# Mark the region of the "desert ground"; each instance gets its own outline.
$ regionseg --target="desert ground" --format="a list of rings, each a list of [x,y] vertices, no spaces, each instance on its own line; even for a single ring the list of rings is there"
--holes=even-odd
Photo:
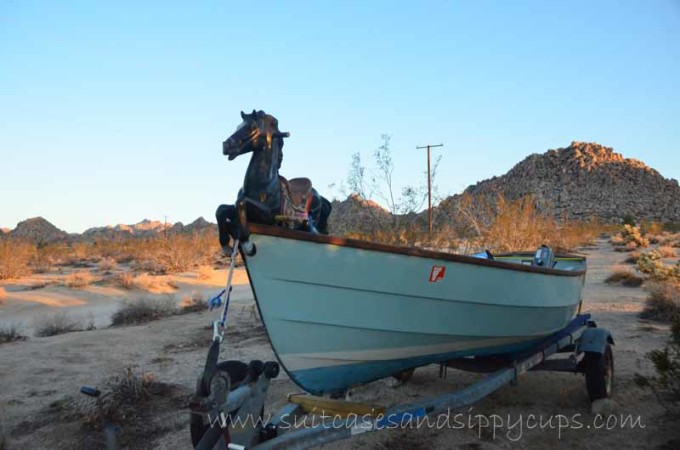
[[[190,272],[174,276],[171,290],[160,283],[145,292],[96,283],[77,289],[66,287],[62,281],[73,269],[65,268],[58,272],[50,272],[4,283],[6,294],[0,313],[1,324],[18,323],[25,339],[0,345],[0,430],[6,436],[7,448],[56,449],[102,448],[101,430],[83,424],[82,417],[74,413],[94,402],[78,392],[82,384],[104,388],[104,381],[129,369],[135,373],[151,374],[170,387],[144,404],[144,410],[136,413],[137,426],[123,427],[120,439],[123,448],[191,449],[186,404],[204,363],[211,332],[207,328],[217,313],[204,311],[172,316],[137,326],[110,326],[111,317],[123,299],[153,296],[179,302],[184,297],[208,298],[221,289],[227,276],[224,267],[205,278]],[[463,429],[415,429],[383,431],[328,445],[335,449],[366,448],[390,449],[425,448],[445,449],[538,448],[680,448],[680,427],[667,416],[653,394],[638,387],[633,380],[635,373],[652,374],[652,367],[645,354],[663,345],[668,336],[668,326],[638,319],[646,294],[643,289],[604,284],[604,280],[625,257],[601,239],[595,247],[580,249],[590,259],[584,294],[584,312],[592,313],[598,325],[614,332],[616,369],[614,403],[607,406],[609,413],[639,417],[638,427],[606,430],[590,427],[595,417],[588,400],[583,377],[564,373],[532,372],[522,377],[517,385],[506,386],[479,403],[463,411],[466,422],[476,415],[499,415],[507,424],[493,433],[490,428],[470,427]],[[226,342],[220,359],[271,360],[275,359],[256,311],[245,271],[238,268]],[[400,386],[383,380],[351,390],[352,400],[379,403],[387,406],[456,390],[481,376],[449,369],[447,379],[440,379],[437,365],[418,369],[410,381]],[[34,337],[36,320],[59,311],[81,318],[93,329],[48,337]],[[578,417],[583,426],[569,429],[510,427],[506,425],[526,418],[530,413],[547,419],[552,416]],[[283,373],[271,383],[266,413],[283,405],[286,395],[300,391]]]

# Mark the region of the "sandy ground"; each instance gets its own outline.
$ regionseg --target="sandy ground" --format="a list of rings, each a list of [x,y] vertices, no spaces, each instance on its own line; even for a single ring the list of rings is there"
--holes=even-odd
[[[82,424],[61,411],[59,404],[88,401],[78,392],[81,385],[99,385],[104,379],[129,367],[136,371],[155,374],[161,381],[178,386],[173,401],[154,412],[154,420],[164,423],[160,431],[145,442],[129,446],[133,448],[183,449],[191,447],[184,404],[204,363],[210,332],[204,329],[214,317],[214,313],[203,312],[171,317],[144,325],[112,328],[108,324],[121,299],[134,295],[168,295],[161,292],[153,294],[127,291],[109,286],[92,285],[77,291],[59,284],[60,273],[4,284],[8,296],[0,310],[0,323],[21,323],[29,339],[0,346],[0,424],[8,440],[8,448],[57,449],[92,448],[84,443]],[[473,407],[450,414],[449,427],[383,431],[326,446],[335,449],[366,448],[453,448],[476,449],[499,448],[680,448],[680,426],[666,415],[652,394],[637,387],[632,380],[635,373],[652,374],[652,369],[645,356],[650,350],[661,347],[668,336],[668,326],[639,320],[636,315],[642,308],[646,293],[641,289],[605,285],[602,281],[626,255],[613,252],[608,244],[600,242],[598,247],[584,250],[589,256],[589,267],[584,294],[584,312],[591,312],[600,326],[612,330],[616,343],[615,417],[619,425],[623,416],[639,417],[638,426],[608,429],[601,429],[590,409],[583,377],[570,374],[535,372],[523,376],[518,384],[506,386]],[[221,359],[273,360],[274,356],[255,310],[246,274],[238,269],[226,346],[222,350]],[[437,366],[418,369],[409,383],[399,386],[381,380],[351,391],[352,400],[390,405],[441,394],[463,387],[480,376],[450,369],[446,379],[439,379]],[[55,311],[69,311],[72,315],[92,316],[98,329],[45,338],[31,337],[33,318]],[[176,298],[199,292],[207,297],[219,290],[225,279],[224,270],[208,280],[198,280],[195,274],[189,273],[174,277],[179,290],[173,291]],[[271,384],[267,413],[284,404],[286,394],[300,391],[283,374]],[[504,423],[498,428],[473,426],[462,429],[454,419],[465,421],[485,422],[479,415]],[[48,280],[55,283],[33,291],[27,288]],[[558,420],[568,420],[570,426],[558,432]],[[545,424],[528,428],[538,420]],[[547,425],[552,416],[554,426]]]

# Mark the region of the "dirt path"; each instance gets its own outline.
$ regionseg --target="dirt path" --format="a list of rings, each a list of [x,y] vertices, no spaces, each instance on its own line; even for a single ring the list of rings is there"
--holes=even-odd
[[[662,345],[668,334],[668,327],[642,322],[635,315],[641,310],[645,295],[643,289],[607,286],[603,280],[624,257],[602,242],[597,249],[588,250],[589,267],[584,294],[584,310],[593,314],[599,325],[613,330],[615,341],[617,414],[638,416],[645,428],[595,429],[586,393],[583,378],[572,374],[529,373],[515,386],[507,386],[463,413],[464,422],[481,420],[476,415],[502,418],[504,426],[493,433],[491,428],[467,427],[463,428],[395,430],[363,436],[326,447],[339,449],[362,448],[459,448],[474,449],[497,448],[651,448],[655,447],[678,448],[680,434],[678,424],[669,423],[652,395],[634,386],[633,377],[636,372],[650,373],[651,369],[644,356],[647,352]],[[210,332],[204,329],[214,317],[213,313],[204,312],[173,317],[141,326],[106,328],[45,338],[34,338],[0,346],[0,415],[10,448],[57,449],[83,448],[82,426],[59,407],[62,403],[84,401],[78,392],[81,385],[98,385],[103,379],[128,367],[140,372],[154,373],[162,382],[178,385],[179,397],[191,391],[204,362]],[[461,388],[479,376],[450,369],[446,380],[438,379],[438,367],[431,366],[417,370],[409,384],[393,387],[382,381],[352,390],[353,400],[392,404],[439,394]],[[237,300],[230,319],[228,345],[222,352],[222,359],[274,359],[264,331],[254,312],[252,297],[241,271]],[[190,449],[186,415],[178,402],[158,413],[154,419],[163,424],[152,446],[159,449]],[[69,298],[67,289],[55,286],[44,292],[47,297],[58,295],[65,301],[81,301],[85,303],[65,306],[79,312],[94,311],[100,327],[126,292],[79,292]],[[27,307],[34,313],[53,310],[56,306],[17,297],[15,286],[8,286],[9,300],[0,310],[0,320],[5,322],[28,317]],[[286,394],[300,391],[283,375],[272,384],[268,411],[282,405]],[[561,430],[538,426],[529,430],[531,413],[556,425],[558,414],[569,419],[570,428]],[[220,288],[222,272],[212,284],[190,284],[191,274],[180,285],[181,290],[202,289],[208,292]],[[454,421],[453,412],[448,425],[459,427]]]

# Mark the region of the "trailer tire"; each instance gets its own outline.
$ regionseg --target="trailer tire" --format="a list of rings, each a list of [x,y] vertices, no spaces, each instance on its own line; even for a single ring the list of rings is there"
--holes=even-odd
[[[217,364],[216,368],[218,372],[227,373],[229,380],[229,391],[232,391],[239,387],[240,383],[245,379],[249,372],[249,366],[241,361],[225,361]],[[195,414],[191,414],[190,419],[190,431],[193,447],[196,447],[209,427],[209,425],[206,425],[202,416]],[[210,386],[205,384],[201,378],[197,381],[196,396],[201,397],[207,397],[210,393]]]
[[[591,402],[601,399],[611,397],[613,389],[614,367],[613,352],[610,344],[607,344],[603,352],[585,352],[583,362],[587,391]]]

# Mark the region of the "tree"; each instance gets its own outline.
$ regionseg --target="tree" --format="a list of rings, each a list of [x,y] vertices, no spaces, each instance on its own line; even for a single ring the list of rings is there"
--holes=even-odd
[[[411,185],[402,186],[401,195],[396,196],[393,175],[395,167],[391,149],[391,136],[384,133],[381,137],[382,142],[380,146],[374,150],[373,157],[375,166],[368,170],[362,163],[360,153],[353,153],[347,179],[347,183],[351,191],[366,199],[376,199],[386,207],[393,217],[393,222],[397,225],[399,216],[420,211],[427,200],[427,184]],[[441,156],[435,159],[432,169],[431,177],[433,189],[433,197],[438,200],[438,192],[435,181]],[[367,174],[370,176],[367,181]]]

